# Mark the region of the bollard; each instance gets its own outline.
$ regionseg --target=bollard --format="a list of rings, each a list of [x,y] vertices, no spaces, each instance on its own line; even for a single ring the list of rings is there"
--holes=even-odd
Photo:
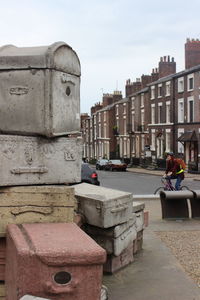
[[[189,211],[187,201],[187,199],[193,199],[194,195],[192,191],[161,191],[160,194],[161,205],[162,211],[162,218],[165,219],[169,218],[170,219],[176,219],[181,218],[179,219],[189,218]]]
[[[200,218],[200,190],[195,190],[193,191],[192,191],[194,195],[194,197],[190,199],[191,207],[192,218]]]

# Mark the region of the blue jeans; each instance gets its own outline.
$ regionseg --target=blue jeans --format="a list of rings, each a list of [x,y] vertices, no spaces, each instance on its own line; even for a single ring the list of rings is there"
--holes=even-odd
[[[181,176],[177,175],[170,175],[172,176],[167,176],[171,179],[176,179],[175,188],[176,190],[180,190],[182,180],[183,180]]]

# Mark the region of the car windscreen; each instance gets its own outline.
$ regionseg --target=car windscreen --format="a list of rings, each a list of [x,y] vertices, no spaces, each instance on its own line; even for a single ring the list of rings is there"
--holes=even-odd
[[[119,164],[123,163],[119,160],[112,160],[110,161],[108,162],[110,163],[115,164]]]

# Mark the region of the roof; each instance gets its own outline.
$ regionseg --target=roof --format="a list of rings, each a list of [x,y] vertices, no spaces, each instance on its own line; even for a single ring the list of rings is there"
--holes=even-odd
[[[185,70],[181,71],[177,73],[172,74],[165,77],[163,77],[153,82],[152,82],[146,86],[150,86],[171,80],[171,79],[180,77],[196,71],[199,71],[200,69],[200,64],[198,65]]]
[[[194,141],[198,141],[195,130],[191,131],[187,131],[182,134],[177,140],[180,142],[187,142]]]

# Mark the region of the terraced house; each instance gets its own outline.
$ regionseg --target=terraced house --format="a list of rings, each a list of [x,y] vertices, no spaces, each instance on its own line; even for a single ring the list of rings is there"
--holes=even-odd
[[[188,166],[189,171],[200,172],[200,40],[187,39],[185,46],[185,70],[176,73],[176,62],[169,56],[161,57],[157,68],[153,69],[151,75],[143,75],[134,82],[127,80],[125,87],[126,94],[123,99],[120,91],[116,91],[112,94],[104,94],[102,101],[91,108],[91,115],[86,118],[82,115],[82,126],[85,131],[83,136],[84,144],[84,157],[89,160],[103,158],[120,158],[132,164],[148,165],[153,164],[159,166],[164,166],[165,162],[165,152],[172,151],[177,155],[184,158]]]

